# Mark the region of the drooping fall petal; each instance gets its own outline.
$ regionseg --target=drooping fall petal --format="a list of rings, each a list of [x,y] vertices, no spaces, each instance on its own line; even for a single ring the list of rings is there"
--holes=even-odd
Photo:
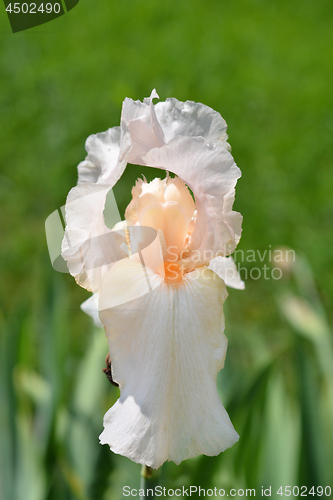
[[[113,231],[105,225],[103,214],[106,197],[109,191],[109,186],[102,184],[83,183],[73,188],[68,195],[66,205],[66,227],[65,234],[62,244],[62,256],[66,260],[70,272],[81,286],[92,292],[98,292],[105,274],[113,263],[128,256],[121,246],[126,240],[123,234]]]
[[[124,455],[137,462],[157,468],[166,460],[172,460],[176,463],[202,453],[211,456],[219,454],[239,439],[219,398],[216,387],[217,372],[223,367],[227,346],[227,340],[223,333],[224,325],[222,306],[227,294],[224,282],[208,269],[201,268],[187,274],[183,281],[176,286],[164,282],[160,276],[147,269],[147,274],[152,286],[152,291],[148,292],[146,279],[139,264],[133,264],[129,259],[116,263],[105,280],[100,295],[100,317],[104,325],[109,344],[113,378],[119,384],[121,397],[104,417],[104,430],[100,437],[101,443],[107,443],[114,452]],[[133,300],[141,291],[141,296]]]
[[[103,328],[103,325],[100,320],[98,312],[99,297],[99,293],[94,293],[91,297],[81,304],[81,309],[93,319],[95,326],[102,328]]]
[[[219,256],[211,260],[208,267],[218,275],[225,282],[226,286],[231,287],[237,289],[245,289],[245,283],[241,279],[235,263],[232,257],[225,257]]]

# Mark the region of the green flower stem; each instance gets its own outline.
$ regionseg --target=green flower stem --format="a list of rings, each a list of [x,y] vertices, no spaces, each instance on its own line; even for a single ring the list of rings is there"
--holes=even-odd
[[[158,476],[157,471],[148,466],[143,465],[141,471],[141,475],[140,490],[143,490],[144,495],[140,495],[140,500],[146,500],[146,498],[153,499],[155,498],[154,489],[158,483]],[[152,491],[147,492],[151,489]]]

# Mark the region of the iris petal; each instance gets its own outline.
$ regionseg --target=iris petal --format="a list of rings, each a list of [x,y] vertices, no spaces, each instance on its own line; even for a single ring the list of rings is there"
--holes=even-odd
[[[182,282],[176,286],[169,285],[148,269],[148,276],[154,287],[148,294],[146,280],[138,267],[134,272],[132,264],[125,260],[116,264],[118,276],[128,283],[128,302],[111,308],[113,298],[119,291],[119,282],[113,278],[102,288],[100,303],[100,317],[104,325],[108,339],[114,380],[120,385],[121,397],[106,414],[104,420],[104,430],[100,437],[101,443],[109,445],[112,450],[137,462],[157,468],[166,460],[171,460],[178,464],[183,460],[202,453],[211,456],[218,454],[238,441],[238,436],[219,398],[216,387],[217,372],[223,367],[227,346],[227,340],[223,333],[224,321],[222,306],[227,294],[224,282],[208,269],[202,268],[187,274]],[[141,297],[131,301],[133,290],[142,292]],[[126,288],[124,284],[122,298],[126,297]]]

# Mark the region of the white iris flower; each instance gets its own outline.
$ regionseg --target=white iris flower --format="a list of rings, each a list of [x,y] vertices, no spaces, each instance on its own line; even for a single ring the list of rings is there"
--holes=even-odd
[[[238,288],[245,287],[230,256],[240,239],[242,215],[232,210],[236,183],[241,174],[230,153],[225,122],[219,113],[200,103],[179,101],[173,98],[153,105],[154,92],[142,102],[124,99],[120,126],[89,137],[86,143],[88,155],[78,167],[78,185],[70,191],[66,205],[66,230],[62,252],[70,271],[80,285],[94,293],[93,297],[83,304],[83,309],[94,317],[95,322],[103,325],[108,339],[113,379],[119,384],[120,398],[105,415],[101,443],[108,444],[113,451],[142,464],[157,468],[167,459],[179,464],[183,460],[201,454],[213,456],[233,445],[239,438],[218,396],[216,385],[217,372],[223,368],[227,345],[224,329],[223,303],[227,296],[226,284]],[[127,163],[159,168],[176,175],[151,181],[138,180],[132,191],[133,198],[126,210],[125,221],[110,229],[106,226],[103,213],[107,195],[122,174]]]

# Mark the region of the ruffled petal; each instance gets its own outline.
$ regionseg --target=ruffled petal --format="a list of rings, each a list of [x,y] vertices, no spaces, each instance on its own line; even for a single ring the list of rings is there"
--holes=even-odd
[[[121,220],[117,206],[111,189],[120,177],[127,165],[126,156],[120,160],[120,140],[121,134],[120,127],[114,127],[105,132],[89,136],[86,142],[86,149],[88,154],[85,160],[78,165],[78,185],[71,190],[67,198],[65,209],[66,215],[66,228],[62,246],[62,256],[66,260],[69,271],[75,278],[79,285],[94,293],[98,291],[104,276],[114,262],[127,256],[121,246],[126,247],[126,239],[123,231],[118,234],[105,225],[104,214],[107,194],[111,195],[112,200],[111,207],[112,215],[108,218],[115,222]]]
[[[140,164],[142,156],[154,147],[158,147],[180,136],[195,137],[202,137],[212,147],[224,147],[230,150],[230,146],[227,142],[228,137],[226,132],[227,124],[220,114],[204,104],[191,101],[181,102],[174,98],[169,98],[164,102],[159,102],[153,106],[153,98],[159,98],[154,88],[150,97],[141,102],[126,98],[123,105],[121,120],[123,136],[129,131],[131,136],[132,146],[129,162]]]
[[[225,257],[219,256],[213,259],[212,259],[209,265],[209,269],[213,271],[225,282],[226,286],[231,287],[237,289],[245,289],[245,283],[241,279],[235,263],[232,257]]]
[[[231,211],[230,201],[232,197],[237,180],[242,174],[230,154],[224,147],[211,149],[202,138],[181,137],[173,140],[163,147],[154,149],[148,152],[144,158],[145,165],[152,166],[170,171],[176,174],[190,187],[194,194],[196,203],[197,213],[194,230],[189,241],[188,250],[200,253],[202,264],[206,264],[214,257],[218,255],[227,256],[233,252],[240,238],[242,217],[239,213]]]
[[[158,102],[155,106],[155,112],[164,134],[166,143],[179,136],[199,137],[203,137],[207,143],[213,146],[223,146],[229,149],[230,147],[227,141],[228,136],[226,132],[227,124],[220,114],[204,104],[198,103],[191,101],[181,102],[174,98],[169,98],[164,102]]]
[[[161,277],[148,270],[145,275],[139,265],[129,259],[116,263],[104,282],[100,296],[100,317],[104,325],[108,339],[114,380],[120,385],[121,397],[106,414],[104,420],[104,430],[100,437],[101,443],[109,445],[112,450],[142,464],[157,468],[166,460],[171,460],[178,464],[183,460],[203,453],[210,456],[218,454],[238,441],[238,436],[219,398],[216,387],[217,372],[223,367],[227,346],[227,340],[223,333],[224,325],[222,305],[227,295],[225,284],[210,269],[202,268],[185,275],[182,282],[175,286],[165,283]],[[151,285],[151,292],[147,286],[147,276]],[[119,305],[119,295],[124,303]]]

